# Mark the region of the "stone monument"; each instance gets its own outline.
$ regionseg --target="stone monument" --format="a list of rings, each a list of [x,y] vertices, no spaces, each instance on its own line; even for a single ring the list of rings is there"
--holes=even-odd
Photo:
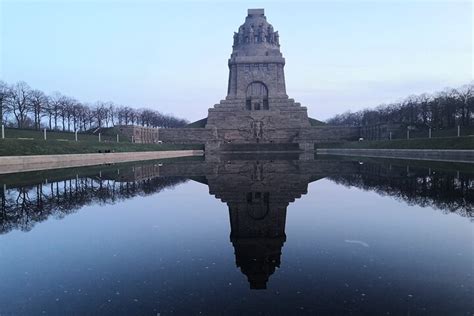
[[[245,22],[234,35],[234,40],[232,53],[228,62],[229,70],[229,75],[227,97],[208,111],[208,116],[206,128],[217,130],[217,137],[220,144],[251,144],[269,143],[290,144],[299,136],[300,129],[310,127],[306,108],[288,98],[286,91],[284,71],[285,61],[280,51],[279,34],[268,22],[264,14],[264,9],[249,9]],[[232,146],[224,145],[228,148]]]
[[[208,111],[208,117],[191,124],[187,128],[173,129],[160,129],[159,136],[161,141],[171,143],[184,143],[205,144],[205,151],[233,152],[238,151],[313,151],[315,143],[358,139],[360,134],[359,127],[351,127],[329,126],[308,117],[307,109],[287,96],[284,71],[285,61],[280,50],[280,35],[267,20],[263,9],[249,9],[245,21],[233,35],[232,53],[228,62],[229,72],[227,97]]]

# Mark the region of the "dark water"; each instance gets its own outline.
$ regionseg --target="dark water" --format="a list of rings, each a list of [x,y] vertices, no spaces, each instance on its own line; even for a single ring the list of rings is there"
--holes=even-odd
[[[309,314],[314,315],[469,315],[473,314],[473,245],[474,165],[413,161],[336,158],[241,156],[140,163],[0,176],[1,193],[0,226],[0,315],[277,315]]]

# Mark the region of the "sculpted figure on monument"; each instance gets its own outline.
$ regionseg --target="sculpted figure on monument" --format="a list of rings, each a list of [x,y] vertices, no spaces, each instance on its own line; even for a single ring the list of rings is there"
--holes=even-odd
[[[239,45],[242,45],[244,42],[245,36],[244,31],[245,31],[243,26],[240,26],[237,33],[238,35],[238,41]]]
[[[263,179],[263,165],[257,160],[255,164],[254,163],[254,168],[253,173],[251,179],[254,181],[262,181]]]
[[[272,45],[274,42],[274,30],[272,25],[271,24],[268,28],[268,43],[269,41]]]
[[[234,40],[233,45],[235,46],[239,44],[239,34],[235,32],[234,31],[234,35],[233,40]]]
[[[260,41],[264,43],[267,41],[267,35],[266,28],[261,25],[260,24],[259,35]]]
[[[263,131],[263,125],[262,121],[254,121],[253,124],[254,136],[258,139],[260,139],[262,137]]]
[[[249,33],[249,41],[250,43],[254,43],[254,31],[253,24],[250,28]]]

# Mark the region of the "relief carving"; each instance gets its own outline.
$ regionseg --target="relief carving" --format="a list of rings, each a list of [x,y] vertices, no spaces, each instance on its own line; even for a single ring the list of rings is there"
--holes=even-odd
[[[251,129],[253,130],[253,134],[256,139],[261,139],[263,135],[263,122],[261,121],[253,121],[251,124]]]

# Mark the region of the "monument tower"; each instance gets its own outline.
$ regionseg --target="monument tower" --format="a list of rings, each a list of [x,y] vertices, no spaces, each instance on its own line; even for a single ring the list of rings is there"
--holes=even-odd
[[[245,21],[233,35],[233,50],[228,62],[229,70],[229,75],[227,97],[208,111],[206,128],[213,129],[218,140],[217,146],[230,146],[238,144],[281,144],[294,145],[301,129],[310,127],[306,108],[288,98],[286,91],[284,71],[285,61],[280,50],[280,41],[278,32],[268,23],[264,13],[264,9],[249,9]]]
[[[306,108],[287,96],[284,71],[285,61],[280,50],[280,35],[267,20],[263,9],[249,9],[245,21],[233,35],[232,52],[228,61],[229,73],[227,94],[226,98],[208,110],[208,117],[190,124],[184,128],[160,129],[158,139],[164,142],[182,144],[205,144],[205,150],[211,152],[274,151],[297,151],[312,152],[316,143],[358,139],[360,134],[359,127],[350,127],[330,126],[308,117]]]

